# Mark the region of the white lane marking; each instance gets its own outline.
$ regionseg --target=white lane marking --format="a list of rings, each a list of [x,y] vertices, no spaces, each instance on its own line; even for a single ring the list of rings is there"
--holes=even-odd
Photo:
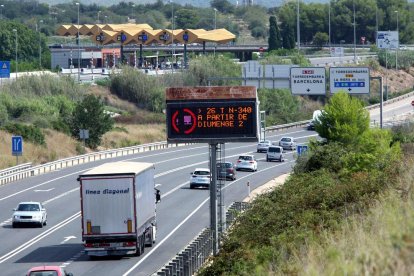
[[[67,194],[71,193],[75,191],[77,191],[81,188],[78,187],[76,188],[75,188],[59,195],[53,198],[47,200],[43,202],[43,205],[45,205],[64,196],[69,195]]]
[[[8,196],[1,198],[0,197],[0,201],[2,201],[9,198],[19,194],[47,184],[60,179],[70,176],[78,174],[85,171],[89,170],[91,168],[87,168],[89,169],[80,170],[73,173],[68,174],[63,176],[52,179],[39,184],[26,189],[24,189],[18,192],[11,194]],[[187,151],[190,149],[186,148],[188,149],[183,149],[172,151],[167,152],[163,152],[155,154],[144,156],[143,156],[136,158],[132,158],[135,159],[139,159],[161,155],[166,155],[164,154],[179,152],[183,151]],[[192,149],[194,149],[206,147],[207,146],[201,146],[197,147],[193,147]],[[133,160],[131,159],[125,159],[128,160]]]
[[[55,189],[56,188],[49,188],[51,189],[43,190],[41,190],[37,189],[33,191],[35,192],[48,192]]]
[[[80,217],[80,212],[78,212],[73,215],[59,223],[55,225],[49,229],[35,237],[21,245],[8,253],[0,257],[0,264],[18,254],[32,245],[36,243],[61,228],[67,224]]]
[[[185,182],[181,184],[180,184],[173,189],[163,194],[162,193],[162,197],[165,197],[179,189],[183,187],[184,186],[189,184],[189,181],[187,181]]]
[[[12,220],[12,218],[8,218],[10,219],[3,221],[4,222],[0,223],[0,226],[3,226],[9,224]]]
[[[166,240],[170,238],[172,234],[173,234],[189,219],[209,200],[209,198],[207,198],[192,212],[179,224],[162,240],[156,244],[156,246],[150,251],[149,251],[147,255],[143,256],[143,258],[139,261],[132,267],[126,272],[122,275],[124,276],[129,274],[145,260],[150,256],[151,256],[154,251],[163,244]]]
[[[73,175],[78,174],[83,171],[85,171],[86,170],[82,170],[69,174],[59,177],[52,179],[37,185],[33,186],[29,188],[24,189],[18,192],[11,194],[8,196],[1,198],[0,197],[0,201],[2,201],[9,198],[19,194],[33,189],[34,188],[41,186],[66,177],[69,176]]]
[[[64,244],[65,243],[71,239],[75,239],[77,237],[73,236],[68,236],[63,238],[65,239],[59,244]]]
[[[159,247],[169,238],[186,222],[207,202],[209,201],[209,197],[208,197],[199,205],[198,205],[196,209],[192,212],[181,222],[163,239],[154,247],[141,259],[133,266],[126,272],[121,276],[126,276],[128,275],[134,270],[144,261],[152,255],[156,250]],[[260,171],[265,171],[276,167],[285,164],[292,163],[295,161],[289,161],[291,162],[286,162],[273,166],[267,168]],[[222,188],[224,189],[230,186],[236,182],[237,180],[229,184]],[[243,179],[251,175],[252,174],[248,174],[248,175],[242,177],[238,179],[239,180]],[[253,174],[260,172],[258,171],[254,173]]]

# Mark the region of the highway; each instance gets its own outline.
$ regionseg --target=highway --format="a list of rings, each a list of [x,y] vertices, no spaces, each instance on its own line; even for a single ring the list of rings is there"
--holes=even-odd
[[[209,227],[209,191],[200,189],[189,190],[189,174],[197,167],[208,167],[208,144],[193,144],[193,145],[148,152],[113,159],[112,161],[124,160],[150,162],[155,163],[156,173],[156,182],[162,194],[162,200],[157,206],[157,216],[158,224],[157,241],[153,247],[147,247],[144,254],[139,257],[107,258],[92,261],[84,254],[81,238],[80,204],[79,185],[76,179],[79,174],[108,160],[89,163],[14,182],[0,187],[0,207],[3,211],[0,215],[0,234],[1,238],[0,261],[1,275],[23,275],[31,267],[39,265],[59,265],[75,275],[150,275],[155,272],[183,248],[205,227]],[[258,172],[238,172],[236,181],[226,181],[224,188],[224,198],[226,207],[235,201],[240,201],[247,196],[248,191],[246,183],[250,182],[251,190],[282,174],[289,173],[294,163],[294,154],[288,151],[285,162],[265,162],[265,153],[256,153],[256,143],[228,143],[225,147],[226,160],[235,161],[238,155],[244,153],[253,153],[258,161]],[[43,228],[11,228],[11,218],[12,210],[19,202],[31,200],[43,202],[48,212],[48,225]],[[303,127],[268,133],[265,138],[276,142],[283,136],[293,136],[302,144],[311,138],[317,138],[315,131],[308,131]],[[414,97],[410,97],[396,103],[384,106],[384,116],[393,119],[401,113],[411,112],[413,108],[410,104]],[[379,113],[373,110],[373,121]]]

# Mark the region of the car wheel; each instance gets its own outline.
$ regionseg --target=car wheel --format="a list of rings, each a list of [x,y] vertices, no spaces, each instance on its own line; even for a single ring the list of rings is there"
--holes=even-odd
[[[43,222],[41,221],[42,222],[38,223],[39,228],[43,228]]]
[[[195,186],[190,184],[190,189],[193,189],[194,187]]]
[[[16,228],[17,226],[17,224],[13,222],[12,224],[12,228]]]

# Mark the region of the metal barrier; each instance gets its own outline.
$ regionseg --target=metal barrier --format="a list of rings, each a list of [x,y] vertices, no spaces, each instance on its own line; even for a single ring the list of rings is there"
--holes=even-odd
[[[156,272],[151,275],[156,276],[191,276],[201,268],[212,254],[213,250],[213,237],[209,228],[205,228],[188,245],[166,264]],[[233,202],[229,207],[226,213],[226,225],[230,225],[239,214],[249,208],[249,203],[245,202]]]
[[[26,178],[46,173],[65,168],[87,163],[111,158],[120,157],[133,154],[155,150],[174,147],[175,147],[187,144],[169,144],[165,141],[159,142],[123,148],[118,149],[95,152],[83,155],[63,159],[46,163],[41,165],[33,166],[29,166],[25,168],[20,167],[19,169],[14,171],[10,168],[3,171],[11,171],[10,173],[2,175],[0,173],[0,185]]]
[[[23,163],[25,164],[20,164],[13,167],[8,168],[6,169],[0,170],[0,177],[5,176],[21,171],[29,168],[32,167],[32,163]]]

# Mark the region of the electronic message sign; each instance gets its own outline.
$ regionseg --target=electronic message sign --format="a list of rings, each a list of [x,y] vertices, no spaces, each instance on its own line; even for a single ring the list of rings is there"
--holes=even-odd
[[[258,141],[258,106],[256,96],[256,87],[250,87],[238,86],[236,87],[193,87],[171,88],[167,88],[167,141],[172,142],[220,142],[243,141]]]

